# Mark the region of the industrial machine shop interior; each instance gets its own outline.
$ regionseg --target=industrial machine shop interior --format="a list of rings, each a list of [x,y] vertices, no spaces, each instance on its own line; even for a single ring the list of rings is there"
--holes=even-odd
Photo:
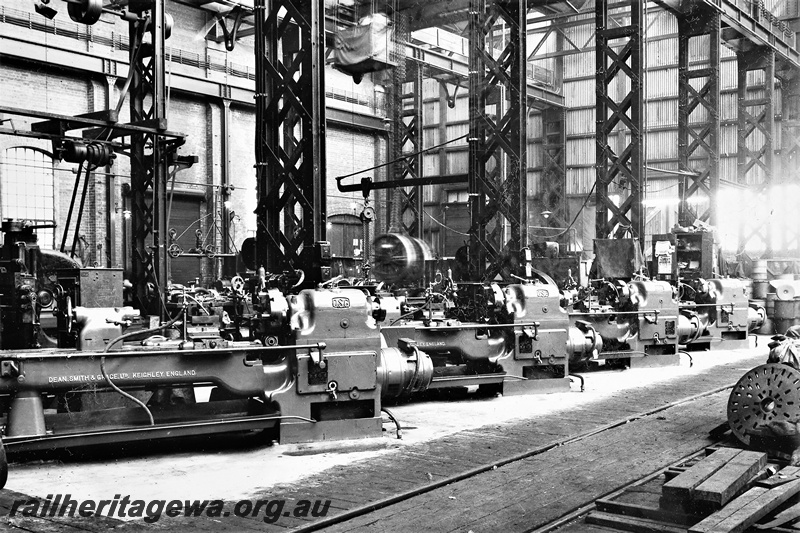
[[[618,475],[651,474],[707,443],[698,434],[726,435],[729,444],[770,454],[770,460],[799,464],[800,388],[800,337],[800,226],[796,223],[800,138],[800,56],[796,43],[800,8],[795,0],[660,0],[613,3],[593,0],[8,0],[0,8],[0,514],[10,528],[41,530],[110,527],[201,527],[161,511],[124,515],[118,499],[240,501],[226,516],[206,514],[201,529],[363,529],[386,512],[396,530],[529,530],[548,526],[634,480],[596,471],[603,483],[552,515],[508,517],[508,505],[465,500],[432,521],[391,511],[418,504],[437,515],[437,490],[458,482],[491,483],[491,472],[556,457],[556,448],[585,441],[599,448],[623,423],[687,416],[685,432],[664,430],[662,450]],[[279,502],[314,500],[315,509],[259,516],[265,493]],[[89,513],[56,513],[69,489],[92,505]],[[537,475],[513,490],[514,498],[536,488]],[[187,472],[193,460],[209,464],[199,473]],[[342,488],[328,499],[334,474]],[[102,511],[93,501],[115,501]]]

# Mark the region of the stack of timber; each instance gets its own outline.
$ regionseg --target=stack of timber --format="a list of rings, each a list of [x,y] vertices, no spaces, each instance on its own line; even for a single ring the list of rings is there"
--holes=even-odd
[[[585,517],[587,523],[635,533],[736,533],[763,530],[779,533],[800,533],[800,467],[770,464],[765,453],[724,447],[713,450],[677,467],[667,469],[662,476],[656,476],[596,502],[596,508]]]

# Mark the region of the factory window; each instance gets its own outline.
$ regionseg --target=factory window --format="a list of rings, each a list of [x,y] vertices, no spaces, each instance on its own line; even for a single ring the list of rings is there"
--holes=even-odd
[[[53,158],[48,154],[38,149],[30,147],[15,147],[6,149],[0,171],[0,216],[4,219],[9,218],[26,220],[37,225],[53,225],[55,220],[54,179]],[[54,229],[48,228],[37,230],[39,244],[45,248],[54,248]]]
[[[468,203],[468,190],[447,190],[446,193],[446,203],[450,204],[455,203]]]

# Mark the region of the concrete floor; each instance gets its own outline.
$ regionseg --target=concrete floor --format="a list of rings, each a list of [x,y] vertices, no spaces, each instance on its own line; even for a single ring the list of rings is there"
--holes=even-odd
[[[670,368],[604,371],[585,373],[586,391],[580,393],[574,384],[571,392],[540,395],[437,401],[414,402],[390,407],[405,428],[402,441],[395,439],[394,425],[388,424],[383,438],[349,442],[224,448],[207,451],[195,450],[167,453],[165,449],[155,449],[144,455],[95,460],[42,461],[11,465],[7,489],[42,498],[56,491],[80,499],[109,499],[115,494],[128,494],[133,499],[223,499],[227,501],[256,497],[268,493],[272,487],[300,486],[318,479],[336,467],[369,462],[468,430],[489,426],[510,426],[521,421],[543,417],[563,417],[583,406],[631,391],[641,390],[657,384],[674,384],[677,389],[686,377],[710,371],[722,364],[741,363],[741,372],[766,361],[768,339],[761,337],[757,349],[731,351],[723,350],[693,354],[693,366],[689,366],[689,357],[682,356],[680,366]],[[638,406],[632,403],[629,411],[637,413]]]

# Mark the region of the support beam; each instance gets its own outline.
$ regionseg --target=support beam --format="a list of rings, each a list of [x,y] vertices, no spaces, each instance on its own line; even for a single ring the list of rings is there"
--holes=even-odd
[[[775,52],[769,48],[763,47],[749,51],[737,53],[738,69],[738,87],[737,166],[737,183],[750,187],[755,195],[764,195],[759,201],[766,202],[768,192],[773,182],[774,166],[774,140],[775,122],[774,118]],[[772,243],[769,230],[771,217],[752,217],[742,217],[739,245],[739,252],[755,249],[764,249],[766,258],[772,256]],[[749,89],[748,81],[754,81],[755,75],[750,73],[759,73],[763,78],[763,91],[753,94]]]
[[[792,68],[783,74],[782,90],[781,151],[780,163],[781,171],[776,181],[786,186],[792,186],[796,189],[789,194],[796,194],[800,186],[800,68]],[[785,213],[781,218],[783,222],[781,230],[782,242],[777,245],[781,248],[775,252],[786,257],[797,256],[800,252],[800,229],[796,222],[794,214]]]
[[[500,275],[510,280],[520,248],[527,243],[526,209],[520,199],[526,190],[527,163],[526,112],[526,12],[524,0],[470,0],[469,36],[470,40],[470,73],[469,82],[470,104],[469,163],[470,239],[469,278],[475,280],[491,280]]]
[[[166,250],[167,228],[167,189],[168,163],[176,146],[170,143],[160,133],[136,133],[131,135],[131,205],[132,239],[132,280],[135,301],[142,312],[164,318],[166,313],[164,303],[168,281],[169,265]],[[146,25],[141,21],[129,23],[130,47],[130,63],[133,73],[129,97],[130,120],[132,124],[154,124],[160,129],[166,129],[166,100],[164,54],[165,39],[164,34],[164,0],[155,0],[152,4],[152,9],[138,12],[139,17],[149,16],[150,23]],[[152,27],[152,43],[145,42],[148,26]]]
[[[395,125],[398,129],[400,156],[395,164],[395,179],[418,179],[423,177],[423,157],[421,151],[423,147],[423,117],[422,113],[423,89],[423,69],[420,63],[409,63],[407,67],[407,77],[410,81],[403,85],[411,90],[399,94],[398,111],[401,120]],[[423,190],[420,186],[397,188],[397,197],[400,203],[399,208],[399,225],[402,232],[423,240]]]
[[[403,158],[403,151],[411,152],[411,149],[405,151],[404,146],[408,141],[408,134],[406,118],[404,114],[404,85],[407,80],[408,69],[417,69],[413,61],[409,61],[402,55],[408,51],[404,45],[409,40],[408,18],[402,14],[396,14],[394,19],[395,25],[395,42],[396,64],[388,89],[388,97],[392,107],[387,111],[392,124],[389,133],[389,160],[394,162],[390,168],[390,179],[398,181],[404,179],[409,170]],[[388,194],[387,211],[388,231],[394,233],[404,231],[401,216],[409,207],[405,191],[398,188]],[[411,167],[415,166],[416,161],[411,161]],[[415,225],[410,220],[410,225]]]
[[[566,228],[568,224],[567,217],[566,192],[566,115],[565,110],[558,108],[547,108],[542,111],[542,143],[543,165],[541,185],[537,200],[542,210],[551,213],[542,219],[532,219],[540,225],[555,228]],[[569,235],[565,233],[560,240],[567,240]]]
[[[642,214],[642,193],[644,177],[643,124],[643,2],[634,2],[618,9],[627,10],[629,24],[622,26],[609,24],[612,14],[607,0],[595,0],[596,26],[596,193],[596,238],[620,238],[629,233],[644,245],[644,220]],[[609,198],[613,191],[621,198],[618,203]]]
[[[323,0],[256,0],[254,13],[256,26],[256,115],[257,235],[257,265],[273,273],[302,268],[301,252],[305,249],[311,250],[315,242],[324,241],[326,234],[326,200],[324,131],[325,127]]]
[[[715,12],[705,12],[698,10],[683,14],[678,19],[679,34],[678,47],[679,72],[678,77],[678,133],[679,169],[685,172],[697,172],[695,176],[685,176],[680,185],[679,222],[686,227],[690,226],[698,219],[713,226],[717,225],[716,208],[715,204],[719,187],[720,143],[720,86],[719,82],[720,68],[720,16]],[[699,66],[696,62],[699,58],[689,58],[690,43],[701,41],[700,50],[708,50],[707,61]],[[699,127],[691,127],[691,123],[703,125]]]

